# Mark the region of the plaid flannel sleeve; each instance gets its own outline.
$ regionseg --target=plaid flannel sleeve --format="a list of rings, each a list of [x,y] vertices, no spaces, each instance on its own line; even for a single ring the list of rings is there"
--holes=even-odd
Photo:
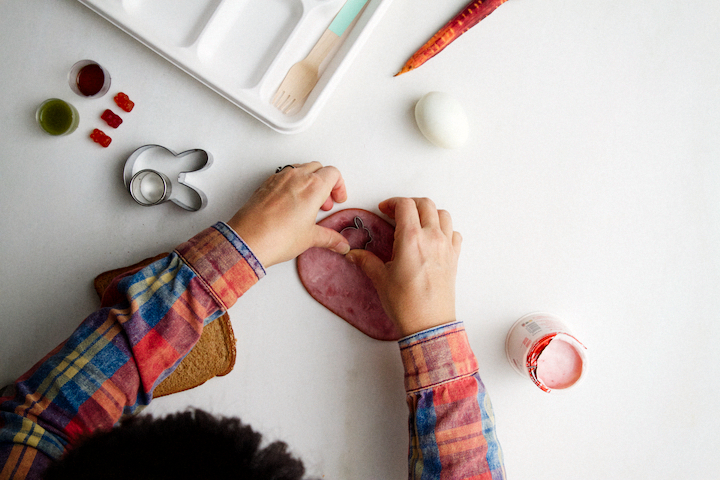
[[[101,309],[88,316],[71,336],[13,384],[0,391],[0,480],[11,479],[40,478],[44,469],[81,438],[97,430],[110,428],[125,414],[135,413],[151,402],[154,388],[173,371],[198,340],[205,325],[222,315],[242,294],[264,276],[264,269],[241,239],[225,223],[218,223],[178,247],[172,254],[117,282],[121,302]]]
[[[413,480],[450,479],[494,480],[505,479],[505,471],[501,449],[496,435],[494,415],[489,397],[478,374],[477,360],[472,351],[462,322],[456,322],[424,331],[400,340],[399,344],[405,372],[405,385],[410,416],[409,478]]]

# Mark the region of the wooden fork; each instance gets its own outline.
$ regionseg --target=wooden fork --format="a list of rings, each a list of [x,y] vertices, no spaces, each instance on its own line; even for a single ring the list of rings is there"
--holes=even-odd
[[[321,64],[334,49],[347,28],[357,16],[368,0],[348,0],[328,28],[323,34],[307,56],[302,60],[291,67],[271,102],[273,106],[288,115],[297,111],[303,106],[308,96],[319,80],[319,69]]]
[[[300,109],[319,79],[319,67],[339,41],[340,37],[328,29],[323,34],[306,58],[292,66],[280,86],[271,103],[285,114],[289,114]]]

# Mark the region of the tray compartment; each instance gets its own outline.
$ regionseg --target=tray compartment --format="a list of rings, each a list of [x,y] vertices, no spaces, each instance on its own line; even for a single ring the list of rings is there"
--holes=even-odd
[[[195,43],[198,37],[222,0],[121,0],[123,9],[132,20],[138,30],[143,31],[151,31],[154,35],[168,43],[180,47],[187,47]]]
[[[228,87],[231,83],[234,89],[249,89],[257,84],[293,31],[303,14],[303,3],[299,0],[236,0],[226,1],[216,11],[197,42],[197,53],[199,61],[217,77],[223,77]]]

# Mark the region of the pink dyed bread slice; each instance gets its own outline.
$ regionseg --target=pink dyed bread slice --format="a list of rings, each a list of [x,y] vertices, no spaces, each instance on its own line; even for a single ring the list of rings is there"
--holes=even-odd
[[[300,255],[297,260],[298,271],[303,284],[312,297],[324,306],[370,337],[380,340],[398,340],[401,336],[393,323],[387,316],[382,306],[378,295],[371,281],[360,268],[350,263],[341,255],[322,248],[312,248]],[[352,248],[364,248],[373,253],[386,263],[391,259],[394,236],[394,227],[374,213],[360,209],[345,209],[337,212],[322,220],[317,224],[342,232],[349,242]]]

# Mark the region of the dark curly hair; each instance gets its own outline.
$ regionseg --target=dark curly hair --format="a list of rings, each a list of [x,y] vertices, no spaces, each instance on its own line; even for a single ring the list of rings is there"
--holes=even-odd
[[[261,449],[262,435],[236,418],[216,417],[201,410],[194,409],[158,419],[148,415],[129,417],[111,430],[98,433],[86,439],[47,470],[44,476],[45,480],[124,479],[178,480],[183,479],[300,480],[305,472],[302,461],[293,457],[287,450],[287,445],[282,442],[275,442]]]

